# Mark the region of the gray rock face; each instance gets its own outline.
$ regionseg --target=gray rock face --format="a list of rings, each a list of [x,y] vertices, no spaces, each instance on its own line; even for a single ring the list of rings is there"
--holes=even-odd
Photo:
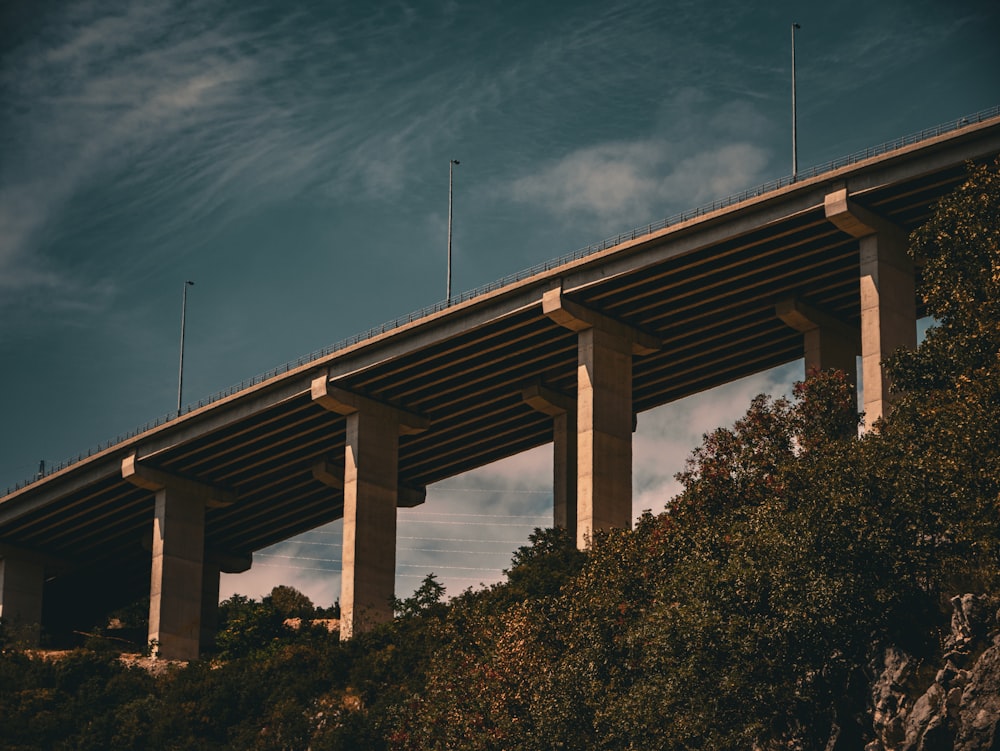
[[[865,751],[1000,751],[1000,634],[987,634],[990,623],[981,600],[971,593],[952,598],[953,611],[951,632],[942,644],[942,666],[929,683],[918,662],[911,656],[894,647],[885,648],[880,664],[874,666],[877,676],[872,685],[872,721],[876,739],[867,745]]]
[[[961,751],[981,750],[986,751],[1000,751],[1000,636],[993,638],[993,645],[981,655],[970,672],[969,679],[962,693],[957,711],[958,725],[954,748]]]

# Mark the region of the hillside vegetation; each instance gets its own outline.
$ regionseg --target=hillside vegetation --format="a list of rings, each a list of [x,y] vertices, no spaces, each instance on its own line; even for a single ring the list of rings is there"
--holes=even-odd
[[[84,648],[51,662],[7,646],[0,658],[0,746],[10,749],[732,749],[892,750],[896,749],[1000,749],[1000,647],[995,645],[1000,580],[1000,163],[970,170],[969,179],[912,238],[912,254],[922,267],[922,293],[935,323],[916,352],[899,352],[888,362],[899,397],[890,419],[859,435],[854,392],[842,372],[813,373],[789,399],[757,396],[737,424],[707,434],[680,476],[684,490],[658,514],[645,513],[633,530],[601,533],[583,554],[561,530],[538,530],[515,555],[504,583],[446,601],[433,576],[397,608],[396,621],[342,646],[324,627],[288,629],[285,616],[311,617],[311,603],[285,590],[258,603],[239,597],[224,603],[218,656],[156,675],[124,664],[108,651]]]

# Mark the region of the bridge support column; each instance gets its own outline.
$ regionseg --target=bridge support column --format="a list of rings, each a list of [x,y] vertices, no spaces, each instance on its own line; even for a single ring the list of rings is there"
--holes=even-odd
[[[860,350],[860,337],[858,331],[839,320],[798,300],[783,300],[776,305],[776,315],[789,326],[803,334],[804,345],[805,372],[807,377],[811,372],[838,368],[846,373],[851,384],[857,386],[857,368],[856,357]]]
[[[138,464],[134,454],[122,462],[122,476],[134,484],[155,491],[155,508],[152,540],[152,564],[148,640],[156,645],[156,655],[168,659],[191,660],[198,658],[202,647],[204,614],[209,600],[214,594],[213,610],[218,605],[218,565],[205,566],[205,514],[207,505],[225,505],[236,500],[232,493]]]
[[[630,344],[599,329],[589,328],[579,333],[578,368],[578,520],[578,547],[584,547],[595,530],[630,527],[632,492],[632,369]]]
[[[398,463],[399,435],[424,431],[428,425],[423,418],[333,386],[325,374],[312,381],[312,399],[327,409],[347,417],[343,483],[344,499],[340,637],[344,641],[391,619],[393,615],[392,602],[394,594],[396,527],[396,510],[399,499],[398,486]]]
[[[660,341],[647,333],[579,305],[563,297],[561,288],[554,288],[543,295],[543,311],[555,322],[578,333],[577,440],[577,545],[580,550],[590,546],[594,531],[612,528],[627,528],[631,525],[633,408],[632,403],[632,356],[651,353],[660,347]]]
[[[577,532],[577,405],[574,399],[539,384],[533,384],[522,391],[524,401],[537,410],[552,417],[553,423],[553,525],[567,530],[575,540]]]
[[[916,348],[916,301],[913,263],[907,253],[907,236],[904,230],[852,201],[844,189],[825,196],[825,216],[843,231],[859,239],[860,253],[861,333],[863,402],[867,425],[871,426],[877,420],[888,415],[893,398],[888,375],[882,365],[883,360],[899,347]]]
[[[42,562],[4,552],[0,558],[0,616],[8,627],[14,626],[19,636],[32,645],[37,644],[40,634],[45,570]]]
[[[205,505],[201,499],[171,488],[162,488],[156,492],[156,506],[153,532],[152,571],[150,591],[149,641],[156,644],[156,653],[164,658],[188,660],[197,659],[200,653],[203,577]]]

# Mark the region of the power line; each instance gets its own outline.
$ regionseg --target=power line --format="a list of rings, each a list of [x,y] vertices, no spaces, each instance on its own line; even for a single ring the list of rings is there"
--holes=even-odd
[[[507,551],[490,551],[458,550],[438,549],[410,548],[401,547],[396,549],[411,552],[446,553],[482,555],[507,556],[511,554]]]
[[[497,569],[491,568],[468,567],[454,566],[440,566],[436,565],[430,566],[426,564],[397,564],[397,568],[404,568],[402,567],[438,570],[455,570],[476,571],[492,573],[499,573]]]
[[[503,494],[527,494],[548,495],[552,495],[552,490],[509,489],[505,488],[494,489],[488,488],[461,488],[441,487],[432,489],[435,494],[442,491],[449,492],[478,493]]]
[[[469,542],[485,543],[508,544],[515,544],[522,545],[527,541],[523,540],[493,540],[475,539],[453,538],[436,538],[409,536],[400,536],[396,539],[417,540],[424,541]]]
[[[275,558],[294,560],[299,560],[334,563],[340,564],[341,560],[334,559],[309,557],[305,556],[276,554],[270,553],[259,553],[255,555],[260,557]]]
[[[450,537],[446,538],[434,537],[408,536],[398,535],[396,539],[401,540],[439,541],[452,542],[468,542],[498,544],[510,544],[523,545],[527,542],[526,538],[515,540],[503,540],[484,538],[456,538]],[[302,535],[315,535],[334,536],[338,538],[342,537],[340,533],[336,532],[330,532],[319,530],[313,530]],[[275,545],[312,542],[295,538],[291,538]],[[341,544],[339,543],[314,543],[317,544]]]
[[[502,523],[449,521],[421,519],[408,519],[406,523],[411,524],[420,524],[418,523],[430,524],[464,526],[477,526],[500,527],[536,527],[537,525],[533,523]]]
[[[455,570],[480,571],[493,573],[497,572],[497,569],[489,568],[450,566],[443,566],[423,564],[397,564],[397,568],[409,567],[410,568],[431,568],[445,570]],[[273,554],[263,554],[267,557],[279,558],[291,560],[298,560],[339,564],[340,561],[332,559],[292,556],[288,556]],[[316,570],[321,570],[333,573],[340,573],[342,569],[328,568],[330,569],[313,569]]]
[[[310,571],[315,571],[325,573],[342,573],[337,571],[312,567],[296,566],[284,564],[277,564],[259,563],[258,566],[291,570]],[[462,577],[448,575],[449,581],[465,581],[474,582],[488,586],[478,577]],[[426,579],[426,575],[414,574],[401,574],[396,574],[396,578]]]
[[[442,553],[471,554],[479,555],[483,554],[490,555],[510,555],[507,551],[460,550],[448,549],[437,549],[402,547],[396,547],[397,551],[419,552]],[[342,543],[307,541],[300,541],[290,540],[283,544],[308,545],[336,548],[343,548]]]
[[[483,514],[463,513],[441,512],[426,511],[415,509],[398,509],[400,512],[424,515],[455,517],[492,518],[527,518],[546,519],[550,518],[550,514]]]

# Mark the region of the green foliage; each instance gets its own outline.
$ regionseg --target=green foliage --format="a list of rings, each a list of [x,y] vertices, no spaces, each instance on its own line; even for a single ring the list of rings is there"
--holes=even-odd
[[[881,474],[883,487],[901,513],[899,522],[908,529],[918,563],[919,585],[941,597],[956,586],[996,591],[1000,559],[1000,407],[1000,184],[1000,159],[991,166],[971,167],[969,179],[953,194],[940,202],[931,220],[913,235],[912,254],[923,266],[921,291],[936,322],[915,352],[897,351],[887,364],[895,385],[900,391],[891,420],[881,427],[882,439],[874,445],[873,469]]]
[[[511,568],[505,571],[507,581],[504,591],[512,602],[535,598],[543,598],[557,595],[565,584],[581,570],[585,556],[576,547],[575,538],[564,528],[557,527],[545,529],[536,528],[529,536],[529,545],[521,546],[513,555]]]
[[[284,625],[285,617],[269,602],[259,602],[237,594],[221,603],[219,628],[216,637],[216,647],[221,658],[228,659],[245,656],[276,645],[282,637],[291,635],[291,630]]]
[[[435,574],[430,573],[422,581],[421,585],[417,588],[412,596],[404,600],[393,599],[393,610],[398,617],[405,618],[411,618],[426,612],[436,606],[440,605],[445,593],[445,587],[436,580]]]
[[[337,633],[331,635],[324,625],[311,625],[310,619],[321,615],[307,596],[292,587],[279,585],[259,601],[237,594],[222,602],[219,607],[219,625],[215,645],[219,658],[231,659],[279,649],[283,646],[308,640],[331,641],[338,639]]]
[[[973,378],[976,374],[995,375],[1000,343],[1000,222],[1000,164],[1000,158],[991,166],[970,167],[970,178],[953,193],[939,203],[932,218],[912,235],[911,254],[922,267],[920,291],[926,303],[928,314],[934,317],[937,324],[928,331],[925,340],[916,351],[896,353],[891,363],[895,384],[902,391],[924,391],[957,386],[960,380]]]
[[[284,585],[279,585],[274,587],[268,596],[264,598],[277,612],[285,618],[313,618],[317,610],[311,600],[304,594],[292,587]]]
[[[54,662],[48,662],[19,653],[0,654],[0,733],[5,749],[59,749],[144,748],[143,734],[127,719],[129,712],[124,709],[144,700],[155,681],[144,671],[127,668],[106,654],[77,651]]]

